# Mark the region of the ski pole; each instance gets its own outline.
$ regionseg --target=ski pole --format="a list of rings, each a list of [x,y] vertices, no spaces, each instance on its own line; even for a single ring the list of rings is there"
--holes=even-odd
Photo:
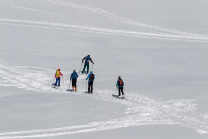
[[[90,71],[92,71],[93,65],[94,65],[93,63]]]
[[[64,80],[62,75],[63,85],[64,87]]]
[[[55,77],[54,78],[52,82],[53,83],[54,83]]]
[[[81,66],[78,74],[78,76],[81,70],[82,64],[84,63],[81,63]]]
[[[69,87],[69,91],[70,89],[70,85],[71,81],[70,80]]]
[[[86,81],[86,93],[87,91],[87,79]]]

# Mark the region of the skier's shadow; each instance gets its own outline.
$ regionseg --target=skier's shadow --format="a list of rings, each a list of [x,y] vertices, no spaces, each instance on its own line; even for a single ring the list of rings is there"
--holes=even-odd
[[[69,90],[65,90],[68,91],[73,92],[73,89],[67,89]]]

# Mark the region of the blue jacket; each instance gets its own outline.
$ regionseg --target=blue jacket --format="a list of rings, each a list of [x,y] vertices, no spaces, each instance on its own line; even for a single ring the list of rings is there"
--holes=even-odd
[[[124,83],[122,79],[123,85],[124,86],[118,86],[118,81],[119,83],[118,79],[117,82],[116,86],[121,87],[125,86],[124,85]]]
[[[77,79],[78,77],[77,73],[75,72],[73,72],[70,77],[70,82],[71,80],[72,79]]]
[[[90,79],[91,73],[87,76],[86,80],[89,79],[89,82],[93,82],[94,81],[90,81]],[[95,75],[94,78],[95,80]]]

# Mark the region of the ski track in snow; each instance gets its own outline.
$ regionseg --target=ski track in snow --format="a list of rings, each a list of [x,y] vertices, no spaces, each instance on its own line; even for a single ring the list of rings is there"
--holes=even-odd
[[[76,31],[92,33],[107,34],[108,34],[124,36],[140,37],[151,38],[163,39],[172,40],[194,41],[201,42],[208,42],[208,38],[204,37],[192,36],[188,36],[163,34],[159,34],[143,32],[128,31],[122,30],[117,30],[105,28],[92,27],[86,26],[73,25],[60,23],[55,23],[36,21],[24,20],[8,19],[0,18],[0,24],[10,25],[14,25],[31,27],[35,27],[51,29],[55,29],[64,30],[69,31],[67,30]]]
[[[136,37],[155,38],[159,39],[176,40],[191,41],[204,42],[208,42],[208,37],[206,36],[191,33],[183,32],[178,31],[169,29],[161,28],[150,25],[147,25],[142,23],[136,22],[132,20],[123,18],[107,11],[101,9],[84,6],[79,5],[67,2],[65,2],[57,0],[47,0],[48,2],[61,5],[62,6],[66,6],[80,10],[88,11],[99,15],[113,21],[113,22],[118,24],[127,25],[130,27],[137,27],[140,29],[144,29],[148,31],[144,31],[146,32],[140,31],[141,32],[135,31],[117,30],[105,28],[101,28],[88,25],[87,26],[73,25],[57,23],[52,23],[37,21],[22,20],[10,19],[6,19],[0,18],[0,24],[12,25],[16,25],[30,27],[35,27],[51,29],[57,29],[69,31],[78,31],[92,33],[110,34],[114,35],[129,36]],[[58,14],[30,8],[17,6],[15,5],[10,1],[6,0],[7,3],[11,6],[15,8],[20,8],[22,9],[35,11],[53,15],[61,17],[66,19],[66,18]],[[81,23],[73,20],[71,21],[79,23],[85,25],[87,24]],[[158,33],[151,33],[153,32],[157,31],[156,32]]]
[[[152,125],[158,125],[165,124],[185,126],[195,130],[201,134],[207,134],[208,132],[207,114],[197,112],[197,109],[193,102],[194,100],[176,100],[166,101],[154,98],[133,92],[127,92],[127,96],[128,100],[115,99],[112,95],[118,93],[114,90],[94,90],[95,94],[91,95],[87,95],[85,96],[103,100],[104,101],[108,101],[128,106],[125,112],[127,116],[125,117],[118,118],[105,121],[98,121],[83,125],[78,125],[65,127],[22,131],[0,133],[0,139],[12,139],[49,137],[73,134],[82,133],[86,133],[107,130],[122,128],[131,126]],[[138,37],[154,38],[172,40],[194,41],[201,42],[208,42],[208,37],[206,36],[157,27],[141,23],[128,19],[126,19],[101,9],[84,6],[57,0],[46,0],[49,2],[63,6],[91,12],[96,14],[117,24],[126,25],[130,27],[135,27],[139,29],[145,29],[147,32],[142,32],[119,30],[87,26],[63,24],[59,23],[53,23],[38,21],[21,20],[0,18],[0,24],[44,28],[66,30],[107,34],[127,36]],[[18,66],[1,61],[0,62],[0,76],[1,74],[0,86],[11,87],[15,87],[23,89],[46,93],[56,93],[74,95],[82,95],[85,90],[85,85],[79,85],[81,86],[78,92],[69,92],[65,90],[69,89],[65,86],[56,90],[50,87],[51,86],[52,78],[51,78],[54,74],[54,70],[36,67]],[[66,18],[58,14],[25,7],[16,6],[8,0],[6,0],[12,7],[41,12],[64,18]],[[82,83],[85,77],[81,76],[77,81]],[[70,72],[62,71],[66,75],[70,75]],[[69,82],[69,79],[65,80],[65,82]],[[156,32],[158,33],[151,33]]]
[[[161,33],[165,33],[176,34],[180,35],[200,37],[204,37],[208,38],[208,36],[201,35],[192,33],[183,32],[170,29],[157,27],[155,26],[149,25],[142,23],[134,21],[133,20],[124,18],[114,14],[102,9],[92,7],[82,6],[84,5],[79,5],[72,3],[62,1],[58,0],[47,0],[47,1],[52,3],[57,4],[64,6],[68,6],[68,7],[91,12],[108,19],[114,21],[114,23],[118,23],[131,26],[133,27],[137,27],[141,29],[149,29],[149,31],[156,31]]]
[[[72,22],[87,26],[92,26],[87,24],[81,23],[79,22],[65,17],[61,15],[55,13],[43,11],[38,9],[36,9],[25,7],[17,6],[13,4],[14,3],[9,1],[9,0],[6,0],[6,1],[11,7],[16,8],[27,10],[29,10],[43,13],[51,15],[65,19],[72,21]]]
[[[108,101],[124,105],[128,107],[125,111],[126,116],[120,118],[112,119],[105,121],[98,121],[94,122],[84,125],[78,125],[65,127],[33,130],[0,133],[0,139],[13,139],[47,137],[57,136],[81,133],[86,133],[99,131],[116,129],[121,128],[132,126],[151,125],[160,125],[164,124],[185,126],[194,130],[201,134],[207,134],[208,132],[207,114],[197,112],[197,108],[193,102],[194,100],[175,100],[167,101],[160,99],[154,98],[133,92],[127,92],[127,100],[122,100],[112,97],[112,94],[117,94],[116,90],[94,90],[95,94],[91,95],[84,95],[87,97]],[[85,90],[85,85],[80,82],[84,82],[85,76],[81,76],[78,81],[80,88],[77,92],[70,92],[66,91],[68,86],[64,86],[58,89],[51,88],[52,77],[55,71],[50,69],[41,68],[35,67],[22,66],[18,66],[4,62],[5,61],[0,61],[0,86],[11,87],[15,87],[27,90],[32,90],[45,93],[54,93],[74,95],[82,95]],[[70,72],[62,71],[65,76],[70,76]],[[69,82],[69,79],[65,79],[64,78],[65,82]]]

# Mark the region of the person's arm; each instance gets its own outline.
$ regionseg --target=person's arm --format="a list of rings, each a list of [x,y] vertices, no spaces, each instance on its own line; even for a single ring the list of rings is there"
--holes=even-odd
[[[90,57],[90,61],[94,64],[94,63]]]
[[[72,76],[72,75],[71,73],[70,80],[71,82]]]
[[[83,62],[86,58],[85,56],[82,60],[82,64]]]
[[[60,75],[62,76],[63,75],[60,71]]]
[[[124,83],[123,81],[123,85],[124,87]]]
[[[118,80],[116,85],[117,87],[118,85]]]
[[[86,79],[87,80],[90,76],[90,74],[89,74]]]
[[[78,78],[78,74],[76,73],[77,78]]]

